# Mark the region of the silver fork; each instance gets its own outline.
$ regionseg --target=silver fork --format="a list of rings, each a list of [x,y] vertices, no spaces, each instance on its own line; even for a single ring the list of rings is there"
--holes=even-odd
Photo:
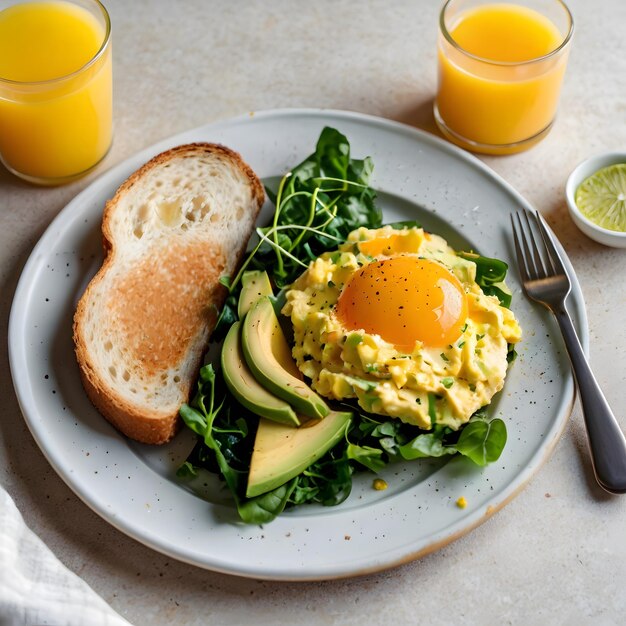
[[[571,289],[571,284],[550,232],[539,213],[534,213],[524,210],[511,215],[515,247],[523,286],[528,297],[546,306],[554,315],[561,329],[579,391],[595,477],[600,486],[607,491],[616,494],[626,493],[626,440],[594,376],[586,359],[571,319],[565,307],[565,300]]]

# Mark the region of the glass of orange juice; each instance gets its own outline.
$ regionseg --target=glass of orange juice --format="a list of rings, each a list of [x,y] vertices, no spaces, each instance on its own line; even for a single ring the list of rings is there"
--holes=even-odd
[[[0,0],[0,159],[7,169],[26,180],[39,184],[59,184],[75,179],[93,168],[107,153],[112,140],[112,78],[111,27],[108,12],[98,0],[28,0],[19,2]]]
[[[509,154],[527,149],[545,137],[553,125],[573,31],[573,18],[567,6],[560,0],[513,0],[509,3],[490,0],[448,0],[441,11],[438,44],[439,83],[434,109],[436,122],[446,138],[471,151],[492,154]]]

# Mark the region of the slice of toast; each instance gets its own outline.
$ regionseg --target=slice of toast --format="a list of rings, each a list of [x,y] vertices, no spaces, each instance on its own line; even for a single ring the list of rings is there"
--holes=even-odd
[[[227,291],[218,281],[222,275],[233,275],[242,257],[264,199],[263,186],[252,170],[230,149],[216,144],[196,143],[177,147],[156,156],[123,183],[104,209],[102,228],[105,256],[103,264],[79,301],[74,319],[74,342],[83,385],[90,399],[103,416],[128,437],[146,443],[165,443],[173,437],[179,424],[178,409],[187,401]]]

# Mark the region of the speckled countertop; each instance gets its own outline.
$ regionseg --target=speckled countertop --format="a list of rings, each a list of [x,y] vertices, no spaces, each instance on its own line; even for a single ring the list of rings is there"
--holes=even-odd
[[[421,560],[384,573],[351,580],[300,584],[263,582],[226,576],[184,565],[140,545],[103,521],[75,496],[49,466],[25,426],[10,381],[6,339],[10,304],[21,271],[37,239],[66,203],[108,167],[173,133],[250,111],[284,107],[324,107],[364,112],[402,121],[435,133],[431,106],[436,84],[435,43],[439,3],[425,0],[386,2],[270,2],[108,0],[114,33],[115,141],[104,163],[87,178],[57,189],[32,188],[0,170],[0,265],[2,360],[0,436],[0,480],[12,496],[30,526],[68,567],[82,577],[120,613],[136,626],[215,624],[418,624],[623,624],[626,611],[626,498],[607,495],[594,485],[578,403],[554,454],[516,499],[472,533]],[[603,151],[626,150],[626,4],[621,0],[569,0],[577,27],[557,123],[549,136],[534,149],[516,156],[483,159],[543,213],[568,252],[586,297],[593,369],[621,424],[626,429],[626,309],[625,250],[607,249],[581,235],[567,215],[563,189],[568,173],[584,158]]]

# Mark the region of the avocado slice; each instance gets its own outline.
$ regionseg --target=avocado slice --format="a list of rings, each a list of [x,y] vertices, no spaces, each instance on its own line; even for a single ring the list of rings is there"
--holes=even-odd
[[[235,322],[231,327],[224,341],[221,353],[221,363],[224,379],[229,389],[241,404],[257,415],[277,422],[294,426],[300,426],[300,420],[289,404],[267,391],[254,377],[247,366],[241,346],[240,331],[241,322]]]
[[[329,409],[324,400],[302,381],[302,376],[295,363],[269,297],[262,297],[247,314],[243,322],[242,331],[242,346],[246,362],[257,381],[269,391],[293,406],[297,412],[312,418],[322,418],[329,414]]]
[[[313,419],[307,421],[298,429],[260,418],[250,465],[246,495],[250,498],[270,491],[282,485],[301,473],[341,440],[346,428],[352,417],[352,413],[331,411],[323,420]]]
[[[255,270],[245,272],[242,276],[242,289],[240,293],[238,304],[238,315],[241,320],[258,300],[259,298],[273,294],[273,292],[269,278],[265,271]]]

